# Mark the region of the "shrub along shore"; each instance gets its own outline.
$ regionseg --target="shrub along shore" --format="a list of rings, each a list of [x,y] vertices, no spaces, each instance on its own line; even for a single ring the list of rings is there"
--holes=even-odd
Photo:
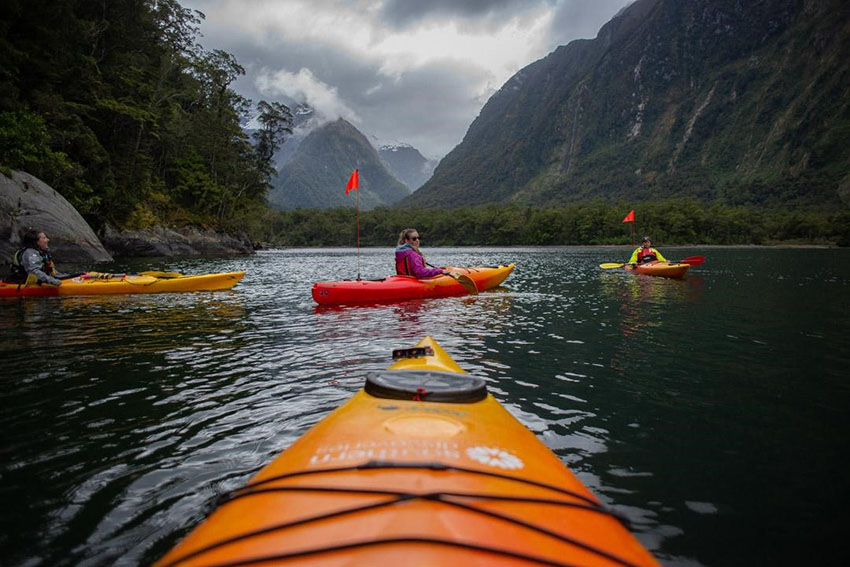
[[[671,199],[643,205],[615,204],[596,202],[552,208],[494,205],[454,209],[406,209],[382,208],[360,212],[360,242],[362,246],[386,246],[394,244],[394,236],[407,227],[417,227],[428,246],[593,245],[623,245],[632,243],[632,225],[621,221],[632,208],[636,210],[636,232],[639,239],[644,234],[651,234],[655,242],[671,245],[771,245],[779,243],[836,246],[850,246],[850,210],[817,211],[704,204],[692,199]],[[327,210],[301,209],[286,211],[269,211],[256,219],[249,233],[269,246],[350,246],[356,243],[356,211],[352,208],[336,208]]]

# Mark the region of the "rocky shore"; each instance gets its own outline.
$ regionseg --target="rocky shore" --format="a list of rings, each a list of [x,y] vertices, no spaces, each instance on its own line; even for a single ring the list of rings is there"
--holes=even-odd
[[[235,236],[210,230],[203,230],[193,227],[172,228],[158,227],[150,229],[117,231],[108,225],[101,236],[101,240],[106,248],[116,257],[138,257],[213,256],[251,254],[255,249],[246,234]]]
[[[120,257],[172,257],[245,255],[254,253],[254,247],[246,234],[234,235],[192,227],[157,227],[139,230],[119,230],[107,225],[99,236],[71,204],[55,190],[41,180],[24,172],[12,171],[10,176],[0,171],[0,258],[6,263],[21,244],[19,232],[23,228],[33,228],[45,231],[51,239],[50,246],[54,256],[64,262],[85,263],[108,262]]]

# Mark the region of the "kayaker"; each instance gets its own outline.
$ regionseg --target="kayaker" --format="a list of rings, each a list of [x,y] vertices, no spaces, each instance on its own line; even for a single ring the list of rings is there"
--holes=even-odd
[[[26,282],[30,274],[36,277],[39,283],[46,283],[58,286],[62,283],[59,278],[68,276],[57,271],[49,251],[49,239],[43,231],[29,229],[22,234],[23,247],[16,251],[12,259],[12,267],[10,279],[14,283],[22,283]]]
[[[409,228],[402,231],[399,236],[398,243],[395,253],[396,271],[398,275],[406,275],[413,276],[420,279],[427,278],[450,273],[445,268],[427,267],[423,255],[419,249],[420,243],[420,237],[416,229]]]
[[[652,247],[651,236],[643,236],[642,245],[635,250],[628,262],[630,264],[644,263],[652,261],[668,262],[656,248]]]

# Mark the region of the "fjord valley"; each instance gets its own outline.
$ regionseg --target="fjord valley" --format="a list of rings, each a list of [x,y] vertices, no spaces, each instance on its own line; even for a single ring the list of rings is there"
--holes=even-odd
[[[850,245],[850,152],[846,149],[850,124],[850,18],[843,2],[805,3],[778,0],[745,6],[734,2],[640,0],[623,9],[591,40],[576,40],[519,71],[488,100],[461,143],[440,161],[431,179],[397,204],[386,202],[364,216],[363,244],[383,245],[385,226],[400,227],[410,218],[442,245],[579,244],[626,243],[630,238],[619,222],[628,209],[639,209],[639,231],[656,234],[664,243],[753,244],[789,243]],[[284,245],[346,245],[350,239],[343,208],[338,211],[284,211],[271,221],[269,238]],[[326,201],[342,208],[338,196]]]
[[[850,26],[846,2],[769,0],[750,5],[728,0],[639,0],[622,9],[592,39],[572,41],[517,72],[488,100],[460,143],[435,165],[412,148],[407,164],[344,118],[322,123],[308,104],[252,103],[233,89],[246,70],[232,54],[198,45],[202,15],[173,1],[96,10],[36,1],[26,9],[15,4],[6,15],[1,85],[8,94],[0,103],[0,166],[34,174],[67,198],[97,232],[192,226],[238,234],[271,245],[344,245],[352,243],[351,211],[356,202],[341,191],[352,169],[363,171],[360,205],[373,229],[363,234],[366,245],[382,245],[412,217],[442,244],[601,244],[627,241],[618,220],[630,209],[638,208],[639,230],[659,234],[665,243],[769,244],[780,243],[848,244],[850,185],[848,74]],[[455,229],[455,217],[463,218],[467,229]],[[345,240],[329,240],[330,233],[347,235]]]
[[[12,264],[0,288],[0,495],[0,565],[18,567],[360,564],[705,567],[732,565],[842,565],[850,407],[850,223],[848,9],[839,0],[481,0],[476,2],[167,0],[9,0],[0,6],[0,257]],[[600,18],[584,36],[574,32],[574,21],[591,12]]]

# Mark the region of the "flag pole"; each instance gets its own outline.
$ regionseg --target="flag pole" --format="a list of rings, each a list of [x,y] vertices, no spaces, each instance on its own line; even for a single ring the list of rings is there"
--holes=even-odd
[[[356,229],[357,251],[357,281],[361,281],[360,258],[360,247],[359,224],[359,180],[358,169],[354,169],[351,174],[347,183],[345,191],[346,196],[353,189],[356,193]]]
[[[357,281],[361,281],[360,260],[360,248],[359,225],[359,188],[356,192],[356,215],[357,219],[356,223],[357,231]]]

